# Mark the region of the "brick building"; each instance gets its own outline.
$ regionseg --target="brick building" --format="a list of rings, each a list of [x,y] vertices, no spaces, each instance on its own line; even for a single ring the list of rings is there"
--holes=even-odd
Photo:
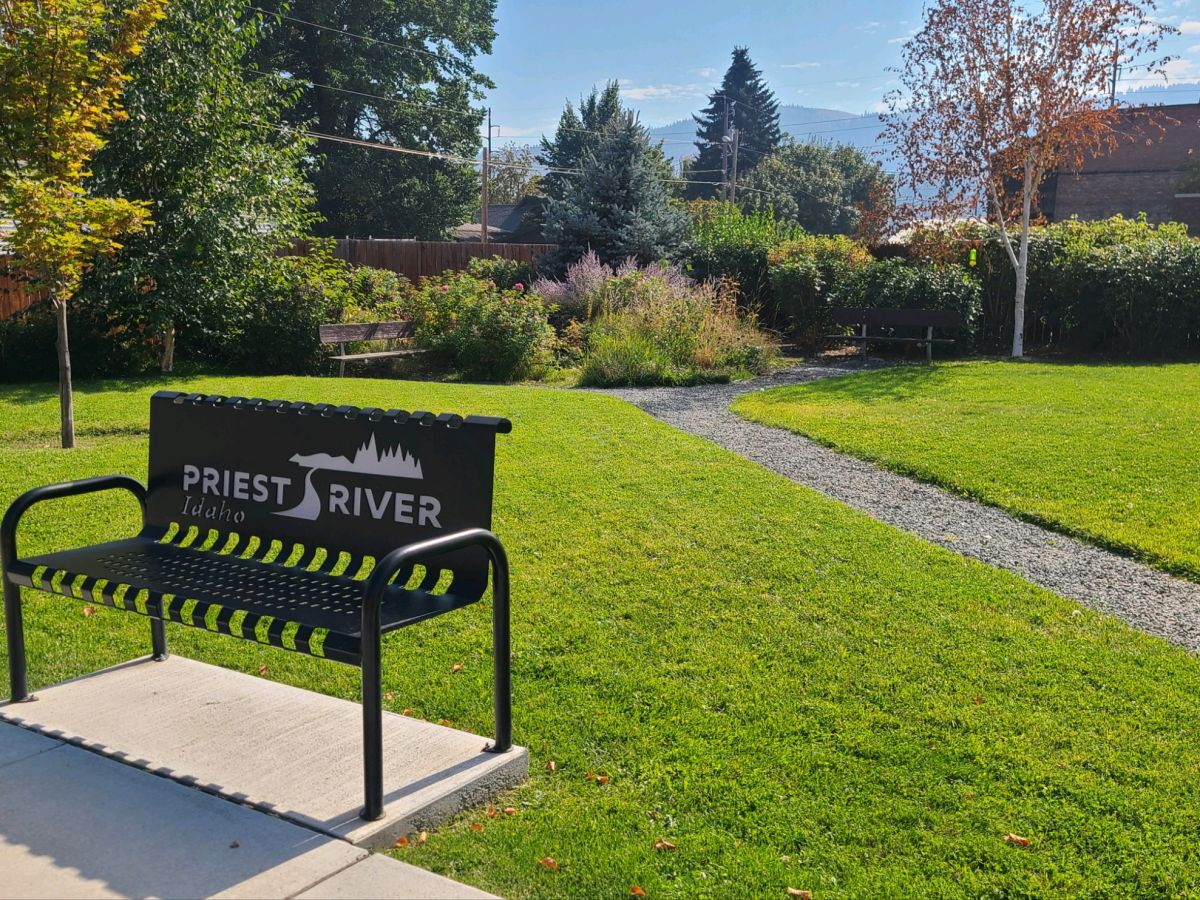
[[[1141,126],[1141,136],[1132,142],[1124,142],[1110,155],[1087,160],[1079,171],[1060,170],[1046,179],[1040,198],[1041,212],[1049,221],[1060,221],[1075,216],[1085,220],[1101,219],[1120,214],[1131,218],[1144,211],[1152,222],[1178,221],[1188,225],[1190,234],[1200,237],[1200,188],[1179,183],[1200,158],[1200,103],[1155,107],[1152,112],[1164,115],[1174,121],[1162,121],[1164,132],[1161,136],[1156,128]],[[1123,114],[1131,133],[1138,131],[1137,119],[1146,115],[1145,110],[1126,110]]]

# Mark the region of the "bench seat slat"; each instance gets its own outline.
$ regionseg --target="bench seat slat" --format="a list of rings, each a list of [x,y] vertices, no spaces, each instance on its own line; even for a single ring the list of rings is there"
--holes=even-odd
[[[318,326],[319,339],[322,344],[332,344],[359,341],[397,339],[411,337],[415,324],[410,320],[371,323],[345,323],[323,324]]]
[[[350,361],[413,356],[425,353],[426,351],[422,349],[406,349],[402,350],[383,351],[353,354],[332,355],[330,358],[337,361]]]
[[[929,343],[938,344],[957,344],[957,339],[943,338],[927,339],[923,337],[901,337],[869,335],[865,337],[861,335],[829,334],[825,338],[832,340],[843,340],[851,342],[897,342],[923,344]]]

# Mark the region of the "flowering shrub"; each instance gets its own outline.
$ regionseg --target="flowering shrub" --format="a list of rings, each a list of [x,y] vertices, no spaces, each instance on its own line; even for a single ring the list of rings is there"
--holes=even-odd
[[[641,267],[633,258],[615,267],[604,264],[593,251],[588,251],[579,261],[569,266],[563,279],[540,278],[532,285],[535,291],[558,308],[564,322],[573,319],[586,322],[608,309],[629,304],[639,285],[649,285],[654,289],[664,288],[674,292],[685,292],[693,286],[693,282],[679,267],[666,263],[657,263]]]
[[[484,258],[479,257],[469,260],[467,271],[472,275],[484,281],[492,281],[501,288],[521,290],[534,282],[534,271],[531,263],[499,257]]]
[[[411,302],[415,326],[414,340],[418,345],[431,351],[437,360],[467,379],[490,381],[510,381],[529,374],[539,366],[549,363],[555,342],[554,331],[547,321],[548,311],[543,299],[535,293],[517,289],[501,289],[492,281],[479,278],[467,272],[446,273],[441,276],[423,279]]]

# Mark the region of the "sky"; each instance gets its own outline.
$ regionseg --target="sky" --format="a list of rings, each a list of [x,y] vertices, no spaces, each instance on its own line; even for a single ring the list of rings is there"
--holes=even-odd
[[[479,59],[480,68],[497,84],[486,101],[493,111],[494,137],[526,142],[552,131],[565,103],[612,78],[620,81],[625,102],[640,111],[642,122],[651,127],[677,121],[700,109],[727,67],[734,45],[745,45],[781,103],[837,109],[853,113],[878,111],[885,92],[896,83],[886,69],[899,64],[901,45],[920,25],[922,0],[686,0],[499,0],[496,42],[492,56]],[[1183,32],[1164,43],[1162,50],[1180,58],[1169,64],[1170,83],[1147,83],[1145,71],[1130,73],[1123,86],[1161,89],[1177,81],[1200,80],[1200,0],[1159,0],[1159,18]],[[1179,91],[1147,95],[1146,102],[1192,102],[1197,93]]]

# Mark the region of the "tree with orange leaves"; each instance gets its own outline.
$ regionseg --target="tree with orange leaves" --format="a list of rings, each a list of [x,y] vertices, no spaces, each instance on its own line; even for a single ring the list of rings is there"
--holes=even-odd
[[[1137,135],[1119,127],[1120,110],[1107,96],[1115,67],[1135,63],[1152,72],[1161,70],[1167,58],[1153,59],[1162,37],[1173,30],[1155,20],[1156,0],[929,0],[922,29],[904,45],[900,88],[888,95],[885,132],[900,163],[898,184],[915,198],[936,191],[935,199],[902,204],[903,213],[911,219],[928,214],[939,218],[976,214],[986,208],[1016,275],[1012,356],[1022,357],[1030,225],[1036,209],[1036,196],[1045,176],[1059,168],[1079,168],[1085,159],[1106,154]]]
[[[15,232],[8,238],[19,267],[48,292],[57,319],[62,447],[74,446],[74,423],[66,308],[88,267],[100,256],[118,250],[118,237],[141,230],[149,220],[147,202],[128,199],[89,197],[85,188],[89,162],[104,143],[102,134],[124,115],[119,102],[126,79],[124,64],[140,53],[147,33],[163,15],[164,0],[134,0],[129,4],[104,0],[0,0],[0,211],[14,219]]]

